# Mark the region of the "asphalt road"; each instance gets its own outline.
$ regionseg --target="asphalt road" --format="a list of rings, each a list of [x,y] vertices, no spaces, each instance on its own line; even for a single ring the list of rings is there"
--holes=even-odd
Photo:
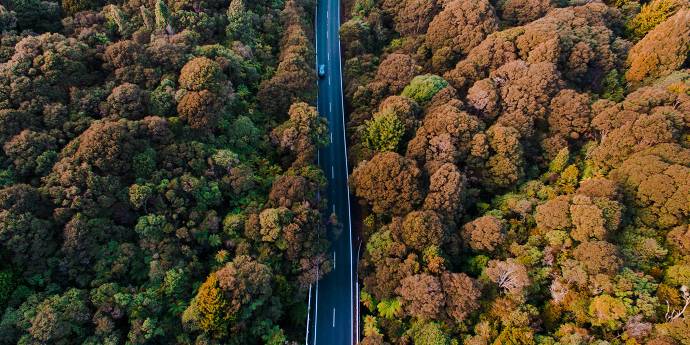
[[[321,196],[327,198],[329,207],[328,217],[332,211],[340,224],[336,227],[329,226],[327,233],[332,245],[330,252],[335,268],[313,287],[310,302],[310,312],[305,343],[313,345],[351,345],[357,343],[358,331],[354,326],[358,320],[353,309],[358,296],[356,282],[356,258],[353,254],[353,246],[350,216],[350,200],[348,184],[348,169],[342,87],[342,73],[339,36],[340,18],[339,0],[318,0],[316,15],[316,38],[317,72],[321,64],[325,66],[325,76],[319,78],[318,89],[318,109],[320,114],[328,119],[331,143],[319,151],[318,159],[320,166],[328,178],[328,188],[326,194]]]

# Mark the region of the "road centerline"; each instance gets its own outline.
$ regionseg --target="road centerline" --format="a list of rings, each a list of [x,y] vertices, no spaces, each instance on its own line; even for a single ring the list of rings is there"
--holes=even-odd
[[[317,69],[324,65],[326,75],[320,75],[318,79],[318,88],[317,105],[320,110],[320,114],[328,120],[330,145],[319,150],[323,150],[319,164],[328,182],[328,202],[332,204],[332,213],[324,216],[328,222],[327,236],[331,243],[332,259],[331,271],[322,276],[317,287],[318,298],[315,304],[323,308],[332,307],[331,329],[326,326],[327,314],[323,313],[319,314],[319,324],[313,328],[321,327],[317,336],[310,340],[308,345],[353,345],[359,343],[359,339],[355,337],[354,329],[360,327],[354,319],[355,299],[353,295],[355,287],[354,279],[355,255],[352,249],[352,226],[350,218],[347,149],[342,80],[342,67],[339,36],[340,16],[340,0],[318,0],[315,29],[318,43],[316,62]],[[337,269],[336,257],[340,255],[341,269]],[[340,308],[341,312],[336,320],[335,308]],[[330,10],[334,10],[334,16],[330,19]],[[326,172],[330,165],[331,169],[330,177]],[[340,173],[335,176],[335,165]]]

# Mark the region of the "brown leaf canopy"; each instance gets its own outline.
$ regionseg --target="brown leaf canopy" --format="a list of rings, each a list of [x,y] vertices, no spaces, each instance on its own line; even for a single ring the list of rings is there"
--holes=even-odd
[[[419,72],[420,68],[410,56],[404,54],[394,53],[387,56],[379,65],[376,75],[375,80],[381,81],[386,83],[390,94],[397,94],[401,92]]]
[[[470,50],[481,43],[489,34],[498,29],[498,22],[492,6],[487,0],[474,1],[466,0],[454,0],[446,3],[443,9],[431,22],[425,37],[427,45],[431,48],[435,55],[440,54],[445,55],[444,50],[449,50],[456,54],[463,56],[470,52]]]
[[[645,87],[633,92],[623,101],[619,103],[603,102],[597,106],[597,114],[592,121],[593,127],[598,130],[602,138],[600,144],[591,153],[593,161],[600,169],[607,170],[619,166],[629,155],[663,143],[673,143],[679,140],[681,133],[687,130],[688,126],[687,112],[690,107],[690,98],[686,95],[679,95],[659,87]]]
[[[407,277],[401,281],[401,286],[395,291],[401,296],[405,310],[410,316],[424,320],[432,320],[438,318],[443,310],[445,302],[445,297],[439,278],[428,274],[418,274]]]
[[[437,107],[425,117],[421,127],[417,131],[416,135],[408,144],[407,156],[413,158],[425,167],[429,174],[433,174],[443,163],[451,163],[456,164],[464,159],[469,153],[473,136],[483,129],[483,123],[478,118],[450,105]]]
[[[392,16],[395,23],[395,27],[396,31],[405,36],[411,36],[424,34],[427,30],[429,24],[440,9],[440,4],[435,0],[424,1],[412,0],[384,0],[382,4],[384,10]]]
[[[396,215],[406,214],[422,201],[422,191],[420,183],[420,171],[413,160],[405,158],[394,152],[385,152],[375,155],[371,160],[360,163],[352,174],[352,182],[355,194],[370,203],[374,211],[378,213],[390,213]]]
[[[430,246],[440,246],[444,241],[445,235],[445,229],[437,213],[433,211],[414,211],[407,214],[404,219],[402,225],[402,239],[406,245],[416,250],[421,251]]]
[[[229,263],[215,273],[218,279],[219,286],[223,291],[229,303],[229,314],[234,315],[240,310],[241,306],[270,296],[272,291],[271,282],[272,273],[269,267],[256,261],[248,256],[241,255],[236,257]]]
[[[493,216],[482,216],[464,225],[461,230],[461,234],[465,242],[474,250],[492,252],[504,241],[505,233],[504,226],[501,221],[501,220]]]
[[[690,50],[690,9],[682,9],[670,18],[657,26],[640,41],[631,48],[627,61],[629,68],[626,73],[626,79],[632,83],[640,83],[646,80],[667,75],[677,69],[687,61]]]
[[[542,17],[552,8],[551,1],[549,0],[505,0],[499,2],[497,9],[501,18],[502,19],[514,25],[523,25]]]
[[[574,249],[573,254],[576,260],[583,265],[589,275],[603,274],[612,275],[616,273],[622,264],[622,260],[618,257],[618,248],[612,243],[604,241],[588,241],[580,244]]]
[[[585,5],[561,8],[550,11],[543,17],[521,27],[511,28],[493,34],[486,40],[467,53],[467,58],[458,62],[454,69],[445,75],[451,84],[460,89],[466,89],[475,81],[485,77],[493,70],[506,62],[519,59],[532,63],[545,62],[553,63],[567,80],[583,85],[592,86],[597,89],[605,75],[612,69],[618,67],[617,63],[626,52],[629,43],[617,37],[610,27],[616,27],[620,22],[620,12],[600,2],[592,2]],[[525,5],[530,2],[521,1],[519,5]]]
[[[529,63],[517,60],[503,65],[491,74],[490,79],[476,83],[477,91],[470,89],[469,94],[474,96],[469,100],[475,109],[481,113],[484,118],[490,119],[495,117],[496,111],[501,111],[496,123],[503,126],[515,128],[523,138],[534,136],[536,123],[544,121],[548,112],[551,99],[561,87],[562,83],[555,65],[548,63]]]
[[[460,215],[463,209],[463,204],[466,186],[466,178],[459,170],[455,164],[447,163],[440,166],[430,178],[429,190],[423,204],[424,210],[432,210],[438,212],[439,216],[446,220],[447,224],[452,225]]]

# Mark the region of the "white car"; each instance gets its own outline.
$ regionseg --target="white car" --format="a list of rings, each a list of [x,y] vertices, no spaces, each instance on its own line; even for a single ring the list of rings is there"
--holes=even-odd
[[[320,64],[318,70],[318,74],[319,78],[321,78],[325,77],[326,73],[325,66],[324,64]]]

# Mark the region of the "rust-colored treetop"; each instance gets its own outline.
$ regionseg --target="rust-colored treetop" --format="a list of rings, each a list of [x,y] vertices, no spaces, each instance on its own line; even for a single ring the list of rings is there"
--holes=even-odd
[[[686,239],[690,222],[690,84],[687,1],[669,0],[582,1],[512,0],[484,1],[445,0],[429,1],[383,1],[355,0],[343,31],[345,98],[349,109],[351,184],[363,213],[362,240],[367,249],[359,263],[364,343],[379,344],[613,344],[687,344],[690,297],[690,242]]]
[[[690,9],[686,8],[677,12],[677,13],[658,25],[646,35],[630,50],[627,61],[629,68],[626,73],[626,78],[629,82],[637,83],[667,75],[679,68],[686,62],[690,47]]]
[[[356,236],[362,247],[356,264],[361,344],[470,345],[534,344],[687,345],[690,326],[690,8],[687,0],[351,0],[342,2],[340,38],[350,188]],[[230,345],[297,344],[305,337],[310,287],[336,268],[327,235],[343,226],[327,205],[327,175],[316,165],[319,150],[329,150],[328,124],[316,108],[315,38],[322,28],[313,24],[317,0],[0,0],[0,344],[225,344]]]
[[[325,230],[329,222],[316,195],[324,195],[325,176],[314,160],[319,147],[326,144],[327,123],[316,111],[313,36],[313,1],[182,0],[120,1],[66,0],[8,0],[0,3],[0,286],[0,343],[55,344],[285,344],[303,337],[294,325],[303,324],[301,309],[310,287],[332,269]],[[389,82],[402,88],[417,74],[411,54],[408,66]],[[421,112],[409,104],[409,123]]]

